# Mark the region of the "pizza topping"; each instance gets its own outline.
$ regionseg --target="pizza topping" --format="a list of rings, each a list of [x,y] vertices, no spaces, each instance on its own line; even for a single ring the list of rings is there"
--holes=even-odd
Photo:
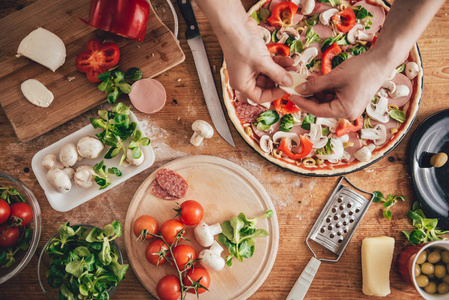
[[[353,124],[349,121],[346,119],[340,119],[336,128],[336,136],[339,137],[346,135],[350,132],[358,131],[358,130],[362,129],[363,125],[363,118],[364,117],[360,116],[355,120],[354,124]]]
[[[278,114],[284,115],[286,114],[290,114],[301,111],[292,101],[288,100],[289,94],[286,94],[281,98],[274,100],[273,103],[274,107]]]
[[[306,40],[305,47],[309,47],[312,43],[318,43],[322,41],[322,39],[314,29],[311,25],[307,28],[306,35]]]
[[[342,141],[341,141],[337,139],[331,138],[326,146],[325,153],[327,154],[319,154],[317,151],[317,157],[324,160],[338,160],[342,158],[344,154],[344,147]],[[330,152],[330,154],[326,153]]]
[[[316,124],[323,126],[327,126],[328,127],[330,132],[335,133],[338,124],[338,120],[334,118],[329,118],[317,117],[316,120]]]
[[[320,125],[315,124],[311,124],[310,127],[310,132],[307,134],[304,135],[313,143],[313,148],[318,149],[323,147],[327,144],[328,138],[322,134],[322,129]]]
[[[271,42],[271,34],[269,30],[261,26],[258,26],[259,34],[262,38],[264,40],[265,44],[267,44]]]
[[[381,88],[386,89],[384,90],[388,90],[388,94],[389,94],[393,93],[396,89],[396,85],[393,81],[387,80],[382,84]]]
[[[351,8],[347,8],[332,16],[332,20],[334,24],[338,31],[345,33],[349,32],[354,26],[356,22],[356,17],[354,12]]]
[[[296,87],[303,83],[307,81],[307,74],[302,73],[298,73],[294,71],[289,71],[290,74],[293,80],[293,84],[290,86],[278,86],[287,93],[289,93],[286,95],[297,95],[305,97],[312,95],[303,95],[296,92]],[[288,101],[287,105],[289,105],[294,109],[289,111],[285,113],[293,113],[299,111],[299,107],[298,109],[291,101],[284,99],[287,96],[283,96],[285,97],[278,99],[273,102],[275,108],[279,113],[282,108],[280,107],[283,103],[282,99]],[[286,106],[285,109],[287,109]],[[315,49],[317,48],[312,48]]]
[[[260,116],[255,120],[259,123],[256,124],[258,130],[265,131],[270,129],[271,125],[272,125],[278,122],[280,118],[278,113],[274,110],[269,110],[260,114]]]
[[[374,35],[373,33],[369,34],[368,34],[364,31],[365,27],[361,24],[357,24],[348,32],[347,36],[347,40],[350,44],[354,44],[358,41],[373,41]]]
[[[282,139],[286,138],[289,140],[290,144],[290,146],[294,146],[290,143],[293,142],[295,146],[299,146],[300,144],[300,139],[297,133],[290,133],[279,131],[275,133],[274,132],[273,139],[274,143],[278,144]]]
[[[50,106],[54,99],[53,93],[43,84],[39,81],[35,79],[29,79],[24,81],[21,85],[21,90],[26,99],[31,103],[39,107],[45,108]]]
[[[364,139],[369,140],[373,140],[375,145],[382,145],[385,143],[387,135],[385,126],[381,124],[377,124],[374,128],[361,129],[361,138]]]
[[[298,9],[298,6],[294,4],[295,3],[289,1],[285,1],[278,4],[273,8],[271,15],[269,18],[267,18],[268,23],[272,26],[279,27],[288,27],[293,25],[293,19]]]
[[[276,32],[276,37],[277,37],[279,41],[278,42],[282,44],[284,44],[287,40],[290,37],[296,40],[299,40],[300,36],[299,32],[295,29],[291,27],[285,27],[287,28],[282,28]]]
[[[190,143],[195,146],[199,146],[202,142],[205,137],[207,139],[212,137],[214,132],[213,128],[210,124],[205,121],[201,120],[196,120],[192,125],[192,129],[194,132],[190,140]]]
[[[405,73],[407,77],[411,80],[415,78],[418,74],[420,70],[420,69],[417,63],[413,62],[408,62],[405,67]]]
[[[378,97],[377,99],[377,103],[370,102],[367,107],[366,111],[369,117],[382,123],[386,123],[389,121],[388,106],[388,99],[384,97]]]
[[[323,74],[324,75],[328,73],[332,70],[332,61],[334,57],[338,55],[342,51],[340,47],[336,44],[335,43],[331,45],[323,53],[321,65],[321,70]]]
[[[290,47],[284,44],[280,43],[273,43],[268,45],[267,46],[268,50],[271,54],[276,55],[281,55],[286,57],[290,56]]]
[[[309,15],[314,11],[315,7],[315,0],[301,0],[301,8],[302,6],[301,13],[304,15]]]
[[[156,181],[160,186],[163,189],[169,194],[175,198],[179,199],[185,196],[187,192],[188,185],[184,178],[174,171],[167,169],[159,169],[156,174]]]
[[[251,122],[249,123],[255,122],[258,117],[262,113],[267,110],[263,107],[259,106],[253,106],[247,103],[242,103],[237,106],[236,111],[237,116],[239,117],[241,121],[246,123]]]
[[[405,85],[397,85],[395,90],[394,91],[394,92],[389,93],[389,96],[392,98],[398,98],[408,96],[410,92],[409,88]]]
[[[319,15],[319,19],[321,23],[322,24],[326,26],[330,25],[330,20],[335,14],[339,13],[339,10],[334,8],[327,10],[322,13]]]
[[[289,138],[287,137],[282,138],[282,139],[278,148],[279,152],[280,151],[288,157],[293,160],[297,160],[301,159],[305,157],[311,152],[313,145],[313,143],[307,139],[307,138],[302,135],[299,135],[301,150],[300,151],[295,153],[291,151],[291,142]]]
[[[289,132],[293,127],[296,123],[296,121],[293,116],[292,114],[287,114],[283,116],[282,116],[280,124],[279,130],[286,132]]]
[[[263,151],[266,153],[271,153],[273,150],[273,141],[269,135],[263,135],[260,139],[259,143],[262,151]]]

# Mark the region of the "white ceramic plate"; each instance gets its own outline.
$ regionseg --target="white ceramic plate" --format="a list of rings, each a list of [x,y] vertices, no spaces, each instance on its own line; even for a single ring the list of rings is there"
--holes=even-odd
[[[58,158],[59,152],[63,145],[70,142],[76,145],[79,139],[87,135],[94,136],[103,129],[94,129],[91,124],[73,133],[61,140],[43,149],[34,155],[32,162],[32,168],[40,185],[41,185],[50,204],[56,210],[62,212],[68,211],[84,203],[123,182],[135,175],[150,167],[154,163],[155,157],[151,144],[145,147],[140,147],[146,160],[139,166],[120,166],[122,174],[121,178],[114,175],[110,175],[112,183],[105,189],[99,191],[99,186],[95,184],[94,186],[88,189],[84,189],[77,186],[72,183],[72,188],[69,192],[64,194],[57,192],[49,183],[46,178],[47,173],[41,163],[43,158],[49,154],[55,154]],[[121,154],[108,160],[102,158],[106,152],[108,147],[105,148],[99,158],[95,159],[84,159],[73,166],[74,170],[78,165],[87,164],[93,166],[104,159],[106,167],[118,167]],[[137,129],[143,133],[142,129],[135,115],[131,112],[129,113],[130,122],[137,122]]]

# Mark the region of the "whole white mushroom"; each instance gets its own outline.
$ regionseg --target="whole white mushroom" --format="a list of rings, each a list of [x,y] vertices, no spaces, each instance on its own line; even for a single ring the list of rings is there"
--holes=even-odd
[[[137,159],[133,157],[132,153],[132,149],[127,149],[126,158],[126,162],[128,162],[130,164],[137,166],[141,165],[144,161],[144,154],[145,153],[141,152],[141,156]]]
[[[74,176],[74,183],[78,186],[82,188],[89,188],[94,184],[95,180],[95,171],[94,171],[92,166],[88,165],[82,165],[77,168],[75,173]]]
[[[100,140],[95,137],[89,136],[85,136],[78,141],[77,146],[77,151],[80,156],[84,158],[93,159],[95,159],[100,155],[104,148],[104,145]]]
[[[202,142],[204,138],[211,138],[213,135],[214,131],[211,125],[205,121],[201,120],[196,120],[192,125],[192,129],[194,133],[190,140],[191,144],[195,146],[199,146]]]
[[[62,165],[66,167],[70,167],[74,165],[78,160],[78,153],[76,147],[73,143],[66,143],[61,149],[59,154],[59,158]]]
[[[221,253],[222,253],[224,249],[215,240],[210,248],[211,249],[206,249],[202,250],[199,254],[199,258],[201,259],[201,265],[206,269],[209,271],[219,271],[223,269],[225,265],[225,260],[221,257]]]
[[[66,193],[70,191],[72,187],[71,178],[68,171],[65,171],[57,168],[54,168],[50,169],[46,176],[48,181],[55,189],[57,191],[61,193]]]

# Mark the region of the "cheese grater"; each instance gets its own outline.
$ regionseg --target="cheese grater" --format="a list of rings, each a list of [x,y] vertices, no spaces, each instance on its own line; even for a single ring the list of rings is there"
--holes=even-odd
[[[298,300],[304,298],[322,261],[335,262],[339,260],[374,198],[374,194],[360,189],[350,182],[344,175],[340,180],[312,228],[306,239],[306,243],[313,254],[313,256],[301,274],[286,299],[287,300]],[[310,239],[337,255],[337,259],[330,259],[318,258],[309,243]],[[371,199],[366,198],[349,187],[361,192],[371,195]],[[343,185],[342,183],[343,179],[347,181],[350,187]]]

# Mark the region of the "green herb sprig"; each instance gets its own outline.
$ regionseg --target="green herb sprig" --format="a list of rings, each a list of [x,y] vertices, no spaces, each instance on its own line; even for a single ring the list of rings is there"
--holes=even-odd
[[[256,125],[257,129],[262,131],[267,130],[274,124],[279,121],[280,117],[276,110],[269,110],[260,114],[260,116],[256,119],[257,123]]]
[[[26,202],[25,198],[17,191],[17,189],[10,186],[8,187],[4,187],[0,186],[0,198],[6,201],[10,205],[15,202]]]
[[[384,210],[383,209],[383,214],[386,219],[391,220],[392,216],[392,213],[390,209],[394,204],[400,200],[405,202],[405,197],[401,195],[398,195],[394,196],[390,194],[388,194],[387,198],[384,198],[383,194],[379,191],[375,191],[374,194],[375,195],[373,201],[374,202],[376,203],[383,202],[383,206]]]
[[[104,166],[104,160],[102,160],[102,161],[98,163],[93,167],[94,171],[96,174],[94,179],[96,183],[100,186],[100,190],[107,188],[111,183],[111,179],[109,177],[110,174],[114,174],[118,177],[122,176],[122,172],[117,168],[116,167],[108,168],[108,170],[105,164]]]
[[[412,206],[412,210],[408,212],[408,216],[412,219],[412,223],[415,228],[412,232],[406,231],[402,231],[403,233],[411,244],[415,245],[443,239],[440,237],[449,233],[449,231],[445,231],[438,227],[438,219],[428,219],[420,207],[419,202],[415,201]]]
[[[131,68],[125,73],[119,70],[117,66],[97,76],[97,78],[102,81],[98,87],[99,90],[108,93],[107,100],[109,103],[114,104],[118,98],[122,93],[129,94],[131,91],[131,86],[126,80],[132,81],[136,81],[141,79],[143,75],[141,70],[137,68]]]

